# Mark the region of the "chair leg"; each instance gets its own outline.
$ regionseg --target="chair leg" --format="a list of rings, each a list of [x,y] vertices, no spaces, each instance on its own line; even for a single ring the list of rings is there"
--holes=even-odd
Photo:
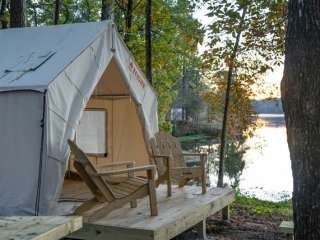
[[[201,182],[202,190],[202,194],[205,194],[206,192],[206,168],[205,166],[206,160],[204,156],[201,156]]]
[[[157,216],[158,214],[157,200],[156,193],[154,177],[154,172],[152,170],[148,170],[147,172],[148,178],[148,186],[149,198],[150,206],[151,216]]]
[[[172,195],[172,184],[170,174],[171,173],[167,173],[167,197],[171,197]]]
[[[172,189],[171,174],[170,159],[169,157],[166,162],[166,170],[167,168],[166,173],[167,189],[167,197],[171,197],[172,195]]]
[[[172,195],[172,187],[171,182],[168,181],[167,184],[167,197],[171,197]]]
[[[206,192],[206,178],[205,174],[202,174],[201,176],[201,180],[202,194],[205,194]]]
[[[131,209],[132,208],[136,208],[137,206],[137,200],[134,200],[130,202]]]
[[[181,188],[185,186],[190,180],[189,178],[185,177],[181,177],[178,181],[178,187]]]
[[[158,214],[157,200],[156,195],[156,191],[153,183],[150,182],[149,185],[149,196],[150,206],[151,216],[157,216]]]

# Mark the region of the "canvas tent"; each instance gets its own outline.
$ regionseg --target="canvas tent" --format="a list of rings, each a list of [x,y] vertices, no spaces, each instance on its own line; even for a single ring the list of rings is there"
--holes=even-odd
[[[112,22],[106,21],[97,23],[89,23],[4,30],[0,31],[0,154],[0,215],[16,215],[53,214],[61,189],[69,155],[67,139],[75,137],[84,110],[104,110],[106,119],[97,113],[86,116],[83,121],[93,120],[97,125],[99,121],[106,123],[106,154],[95,158],[102,162],[111,161],[132,160],[140,164],[149,164],[146,142],[158,131],[157,120],[157,102],[155,94],[115,29]],[[86,135],[94,130],[85,125],[79,133],[82,145],[86,145]],[[100,130],[96,127],[95,131],[99,135]]]

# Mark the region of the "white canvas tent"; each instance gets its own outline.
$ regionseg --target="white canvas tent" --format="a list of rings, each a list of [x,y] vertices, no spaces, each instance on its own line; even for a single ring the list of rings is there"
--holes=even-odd
[[[103,162],[108,161],[133,160],[140,164],[149,164],[147,141],[158,131],[157,112],[157,102],[155,94],[115,29],[112,22],[107,21],[98,23],[89,23],[31,28],[2,30],[0,34],[0,162],[0,215],[16,215],[53,214],[60,193],[69,156],[69,150],[66,140],[74,137],[83,112],[85,108],[104,109],[107,113],[107,140],[108,155],[98,159]]]

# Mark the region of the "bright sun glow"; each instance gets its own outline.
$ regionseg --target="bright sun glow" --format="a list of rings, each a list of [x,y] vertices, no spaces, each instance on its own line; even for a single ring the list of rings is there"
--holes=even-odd
[[[262,99],[270,97],[275,97],[279,98],[281,96],[280,93],[280,84],[283,74],[283,66],[282,66],[275,68],[273,72],[271,71],[267,72],[266,76],[265,77],[264,85],[262,88],[266,91],[257,91],[257,94],[256,99]],[[194,17],[200,21],[204,27],[206,27],[210,24],[212,20],[211,18],[207,16],[208,10],[205,6],[200,7],[202,8],[196,10],[194,13]],[[203,44],[198,46],[198,50],[199,54],[201,54],[206,50],[207,46],[208,38],[206,37],[205,36]]]

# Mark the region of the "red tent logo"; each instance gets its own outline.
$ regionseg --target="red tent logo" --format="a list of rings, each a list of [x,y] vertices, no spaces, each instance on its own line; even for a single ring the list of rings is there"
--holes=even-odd
[[[129,66],[129,70],[142,88],[143,90],[145,87],[145,83],[142,77],[139,73],[135,65],[132,61],[130,61]]]

